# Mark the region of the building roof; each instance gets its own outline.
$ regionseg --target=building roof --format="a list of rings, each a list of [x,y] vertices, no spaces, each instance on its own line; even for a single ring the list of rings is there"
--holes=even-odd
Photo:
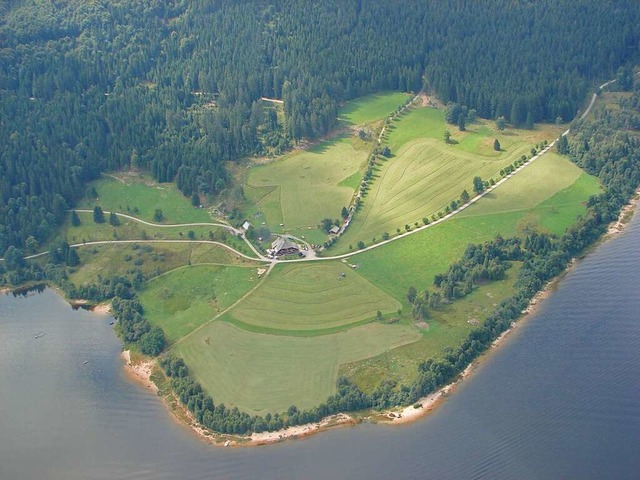
[[[281,250],[285,250],[291,248],[298,249],[298,246],[287,237],[278,237],[272,244],[272,249],[276,252]]]
[[[247,230],[252,226],[250,222],[249,221],[245,221],[242,225],[242,228],[245,230]]]
[[[335,234],[339,233],[340,229],[338,226],[333,226],[329,231],[330,234]]]

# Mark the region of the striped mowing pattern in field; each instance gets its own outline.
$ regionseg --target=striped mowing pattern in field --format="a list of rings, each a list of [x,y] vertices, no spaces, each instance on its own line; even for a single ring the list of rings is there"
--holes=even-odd
[[[303,264],[283,266],[274,271],[261,287],[230,313],[234,319],[249,325],[285,331],[314,331],[350,325],[374,317],[378,310],[384,313],[395,312],[401,304],[364,279],[347,265],[339,262],[324,262],[320,264]]]

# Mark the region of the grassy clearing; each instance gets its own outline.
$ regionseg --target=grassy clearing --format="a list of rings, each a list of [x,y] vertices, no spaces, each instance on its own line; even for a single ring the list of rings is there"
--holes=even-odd
[[[172,341],[179,339],[212,318],[217,314],[232,305],[256,284],[258,280],[255,268],[227,267],[212,265],[187,266],[187,267],[172,271],[151,281],[140,295],[140,299],[144,307],[145,315],[151,323],[162,328],[168,338]]]
[[[89,185],[88,189],[94,187],[98,195],[98,199],[85,199],[78,205],[78,209],[91,209],[98,204],[105,212],[114,211],[133,215],[147,221],[154,222],[153,216],[156,209],[162,209],[164,220],[160,223],[186,223],[211,222],[213,218],[203,209],[194,208],[188,199],[179,192],[173,183],[158,184],[144,175],[132,173],[126,174],[121,173],[116,176],[105,176]]]
[[[223,402],[228,407],[235,406],[250,413],[284,412],[292,403],[301,408],[309,408],[318,404],[335,392],[338,368],[342,364],[371,357],[398,346],[419,340],[420,335],[414,328],[398,325],[371,324],[330,335],[303,338],[260,334],[243,331],[225,322],[216,321],[206,326],[175,346],[178,354],[182,356],[197,379],[213,397],[215,402]]]
[[[348,102],[339,112],[339,120],[350,125],[358,125],[367,124],[381,120],[385,118],[391,113],[395,111],[398,106],[403,105],[410,95],[399,92],[382,92],[358,98]]]
[[[345,233],[332,251],[339,253],[348,251],[348,246],[363,240],[366,244],[372,243],[374,237],[380,238],[384,232],[395,233],[397,228],[403,229],[406,224],[411,225],[444,209],[453,200],[457,200],[463,189],[473,193],[472,179],[476,176],[486,179],[499,178],[500,169],[524,155],[529,154],[532,146],[546,138],[550,141],[554,135],[548,128],[531,131],[512,130],[499,132],[483,121],[470,126],[466,132],[455,131],[452,135],[453,144],[446,144],[443,139],[444,130],[453,128],[445,124],[443,112],[432,108],[416,108],[406,114],[392,126],[387,140],[394,157],[379,164],[368,193],[364,196],[362,205]],[[493,149],[493,142],[497,137],[503,148],[499,153]]]
[[[344,263],[338,262],[323,262],[321,263],[283,265],[277,268],[257,291],[230,312],[234,319],[247,325],[264,329],[268,331],[280,331],[285,334],[300,332],[310,334],[329,329],[343,328],[349,325],[374,318],[378,310],[384,313],[394,312],[402,305],[364,279]]]
[[[94,282],[100,276],[107,278],[113,275],[125,275],[129,270],[140,268],[147,278],[151,278],[171,270],[190,264],[194,265],[210,263],[232,265],[254,266],[259,264],[247,260],[234,254],[225,248],[216,245],[198,244],[115,244],[111,245],[101,245],[78,247],[81,264],[70,274],[70,280],[77,285]]]

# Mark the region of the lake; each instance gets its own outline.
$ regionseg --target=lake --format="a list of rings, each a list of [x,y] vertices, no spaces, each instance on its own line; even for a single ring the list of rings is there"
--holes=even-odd
[[[294,479],[459,479],[638,478],[640,469],[640,222],[635,218],[624,233],[596,248],[559,282],[559,288],[495,351],[490,354],[436,412],[411,425],[399,427],[368,425],[333,430],[302,440],[262,447],[233,449],[208,446],[171,418],[161,400],[126,377],[119,356],[121,344],[113,332],[110,317],[80,310],[75,312],[52,289],[26,298],[0,295],[0,479],[242,479],[263,478]]]

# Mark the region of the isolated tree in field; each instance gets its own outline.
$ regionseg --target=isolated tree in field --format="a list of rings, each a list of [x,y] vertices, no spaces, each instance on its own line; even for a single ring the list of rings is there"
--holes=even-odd
[[[383,317],[382,312],[378,310],[376,314],[376,320],[378,321],[382,321],[383,319]]]
[[[444,133],[444,139],[445,143],[449,144],[451,141],[451,134],[449,130],[445,130]]]
[[[407,293],[406,297],[407,299],[410,303],[414,303],[415,300],[417,296],[417,291],[415,287],[414,286],[410,286]]]
[[[343,207],[341,213],[342,218],[344,219],[348,217],[348,209],[345,207]]]
[[[464,204],[468,203],[468,202],[470,198],[469,194],[466,189],[464,189],[460,197],[461,203]]]
[[[504,116],[501,116],[496,119],[496,127],[499,129],[497,130],[503,131],[506,127],[506,120]]]
[[[164,218],[162,210],[160,208],[156,208],[154,213],[153,220],[157,222],[161,222]]]
[[[109,220],[109,224],[112,226],[116,226],[120,225],[120,221],[115,212],[110,212]]]
[[[561,135],[557,142],[556,148],[558,153],[564,155],[569,153],[569,147],[567,138],[563,135]]]
[[[478,195],[484,191],[484,183],[481,178],[482,177],[477,176],[473,179],[474,190]]]
[[[365,245],[363,241],[360,241],[357,243],[358,249],[364,249],[365,247]]]
[[[498,139],[495,139],[494,142],[493,147],[495,151],[501,151],[501,147],[500,143]]]
[[[93,210],[93,219],[95,223],[104,223],[105,221],[104,215],[103,211],[100,206],[95,206]]]
[[[80,219],[76,211],[74,209],[71,214],[71,222],[72,226],[76,227],[80,225],[81,223]]]
[[[188,238],[191,240],[195,240],[195,232],[193,230],[189,230],[188,233]]]

